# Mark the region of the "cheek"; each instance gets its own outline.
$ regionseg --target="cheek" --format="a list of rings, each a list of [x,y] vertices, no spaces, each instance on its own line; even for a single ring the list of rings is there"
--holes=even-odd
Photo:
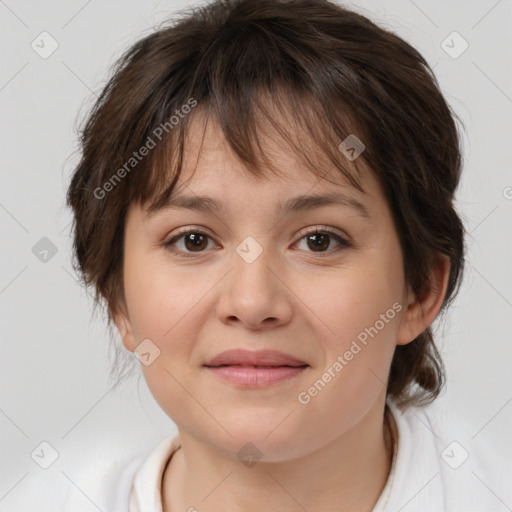
[[[191,400],[183,385],[188,389],[192,370],[190,360],[202,323],[196,320],[201,308],[201,303],[211,286],[208,279],[189,269],[177,271],[170,269],[169,265],[161,261],[153,261],[149,258],[144,259],[142,255],[132,254],[131,259],[127,261],[125,276],[125,290],[135,345],[148,338],[154,344],[159,355],[148,365],[140,364],[147,385],[155,399],[170,417],[179,419],[182,423],[186,423],[188,415],[182,418],[182,411],[191,411]],[[197,414],[202,414],[200,409]]]
[[[344,268],[334,272],[319,281],[315,281],[315,286],[304,284],[302,290],[302,296],[307,297],[307,305],[315,314],[317,325],[324,325],[329,350],[338,350],[342,349],[360,334],[380,320],[381,315],[385,315],[385,329],[379,329],[388,333],[396,332],[395,326],[396,310],[391,307],[402,297],[402,285],[399,278],[386,266],[372,266],[369,261],[367,265],[362,265],[357,268]],[[378,327],[383,327],[379,321]]]
[[[190,268],[185,270],[177,271],[170,269],[168,263],[160,261],[152,262],[150,258],[145,259],[141,258],[133,258],[132,264],[128,265],[125,274],[125,283],[126,297],[135,334],[140,338],[154,338],[159,340],[167,345],[171,344],[184,324],[193,329],[193,325],[186,321],[187,315],[198,306],[210,287],[207,279],[202,278]]]
[[[404,307],[400,302],[403,282],[399,279],[399,260],[390,260],[388,265],[383,264],[381,259],[368,259],[365,265],[341,269],[323,281],[323,286],[317,286],[308,305],[315,312],[318,340],[323,345],[324,359],[315,372],[315,377],[321,380],[317,387],[322,390],[314,406],[328,403],[337,404],[341,409],[350,403],[352,407],[365,407],[385,385],[396,343],[400,314]],[[325,390],[322,383],[326,383]]]
[[[361,283],[355,281],[349,285],[345,281],[345,288],[329,301],[325,301],[321,312],[322,320],[329,325],[328,335],[318,337],[317,344],[323,348],[323,361],[314,371],[307,383],[300,389],[295,401],[306,416],[316,418],[318,422],[327,425],[325,434],[335,436],[337,432],[350,429],[366,414],[379,395],[384,394],[392,357],[395,349],[400,305],[389,291],[371,287],[363,287]],[[314,438],[316,430],[315,424],[309,424],[310,431],[303,433]]]

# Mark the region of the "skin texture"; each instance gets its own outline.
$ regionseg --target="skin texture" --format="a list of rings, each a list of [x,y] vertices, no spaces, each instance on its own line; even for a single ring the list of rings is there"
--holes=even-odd
[[[132,352],[147,337],[160,349],[160,356],[147,366],[141,365],[147,384],[160,406],[178,426],[182,447],[169,462],[163,478],[164,511],[196,509],[203,511],[233,510],[256,511],[266,510],[371,510],[385,485],[392,455],[384,429],[385,386],[395,345],[409,343],[433,321],[442,304],[448,273],[448,261],[442,258],[432,272],[432,289],[418,302],[405,284],[401,248],[389,208],[374,175],[368,171],[363,179],[364,195],[348,185],[335,170],[331,175],[337,185],[321,179],[309,172],[293,154],[267,139],[274,164],[286,172],[284,177],[252,178],[232,154],[215,124],[208,124],[202,152],[190,182],[205,122],[198,113],[192,120],[184,169],[176,192],[191,195],[207,195],[222,202],[224,208],[217,214],[175,208],[147,217],[145,205],[132,204],[126,218],[123,275],[126,302],[115,320],[126,348]],[[310,364],[298,377],[263,388],[245,389],[224,382],[203,367],[208,359],[230,348],[275,349],[292,355]],[[299,403],[298,394],[308,390],[366,328],[372,326],[397,302],[402,308],[308,404]],[[370,214],[367,219],[348,206],[332,205],[284,215],[275,213],[279,203],[291,197],[327,192],[342,193],[363,203]],[[165,243],[185,227],[194,227],[208,235],[199,252],[185,235],[173,247],[190,258],[173,252]],[[342,247],[332,236],[320,240],[320,250],[305,237],[316,228],[331,227],[352,246]],[[250,235],[264,251],[253,263],[247,263],[235,250]],[[236,453],[250,441],[261,451],[261,459],[250,468],[241,462]]]

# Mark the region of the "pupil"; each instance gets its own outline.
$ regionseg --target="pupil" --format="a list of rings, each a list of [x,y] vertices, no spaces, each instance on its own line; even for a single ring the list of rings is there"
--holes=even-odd
[[[310,248],[319,249],[324,249],[328,248],[329,244],[328,240],[330,236],[323,234],[313,234],[308,236],[308,242],[311,242]],[[200,234],[195,234],[193,233],[186,236],[185,243],[188,249],[200,249],[204,248],[205,237]]]
[[[323,249],[327,248],[329,244],[327,240],[327,243],[324,242],[328,239],[328,236],[323,234],[311,234],[313,235],[309,235],[308,240],[309,242],[313,242],[314,244],[313,247]],[[319,244],[318,242],[318,238],[322,238],[324,243],[322,245],[321,241]],[[315,242],[314,242],[315,238],[317,241]]]
[[[203,235],[199,234],[191,234],[187,235],[185,243],[188,249],[192,248],[201,249],[201,243],[205,244],[204,243],[204,239]],[[192,245],[189,244],[188,241],[192,241]]]

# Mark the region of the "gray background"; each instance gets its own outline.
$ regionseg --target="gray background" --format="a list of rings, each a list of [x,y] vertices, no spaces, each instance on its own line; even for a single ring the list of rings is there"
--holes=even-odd
[[[108,68],[123,50],[178,8],[190,4],[182,1],[46,1],[0,0],[1,73],[0,78],[1,133],[0,170],[0,222],[2,243],[0,281],[1,341],[0,374],[0,511],[30,510],[32,482],[45,481],[48,496],[38,496],[39,510],[52,500],[50,488],[70,492],[86,511],[100,508],[80,477],[80,469],[94,461],[100,465],[117,454],[131,455],[152,449],[163,438],[175,432],[175,425],[160,409],[149,392],[142,377],[129,380],[115,390],[108,379],[109,367],[108,333],[100,318],[91,321],[92,300],[77,282],[70,263],[69,213],[64,205],[64,195],[76,156],[75,126],[79,114],[85,113],[108,75]],[[362,0],[345,3],[387,28],[392,29],[420,50],[434,68],[443,92],[466,126],[464,176],[458,195],[459,208],[469,232],[466,276],[461,291],[447,320],[440,323],[438,333],[448,372],[448,388],[441,400],[472,426],[475,443],[489,438],[512,454],[510,435],[512,428],[511,326],[512,310],[512,273],[510,269],[512,238],[512,175],[510,167],[512,96],[512,68],[509,55],[512,47],[512,1],[502,0],[456,1],[396,0],[384,2]],[[29,455],[45,440],[56,449],[60,457],[45,471]],[[30,45],[45,30],[58,42],[58,49],[44,60]],[[441,43],[455,30],[470,44],[458,59],[446,53]],[[31,250],[45,236],[56,246],[57,254],[42,263]],[[461,48],[460,41],[454,40],[452,52]]]

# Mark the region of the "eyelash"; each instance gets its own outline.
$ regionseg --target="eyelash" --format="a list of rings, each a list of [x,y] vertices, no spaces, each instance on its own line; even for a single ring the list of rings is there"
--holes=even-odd
[[[339,243],[341,247],[328,251],[315,253],[314,251],[308,251],[321,257],[324,255],[330,255],[351,247],[352,247],[352,244],[342,237],[332,229],[328,227],[321,227],[307,232],[301,231],[300,233],[301,237],[299,241],[310,235],[321,234],[325,234],[329,235]],[[206,251],[198,251],[197,253],[191,252],[186,252],[173,248],[172,245],[182,238],[189,234],[196,234],[205,236],[211,239],[211,237],[206,233],[196,228],[184,228],[163,244],[165,247],[177,255],[185,257],[194,257],[194,255],[203,253]]]

